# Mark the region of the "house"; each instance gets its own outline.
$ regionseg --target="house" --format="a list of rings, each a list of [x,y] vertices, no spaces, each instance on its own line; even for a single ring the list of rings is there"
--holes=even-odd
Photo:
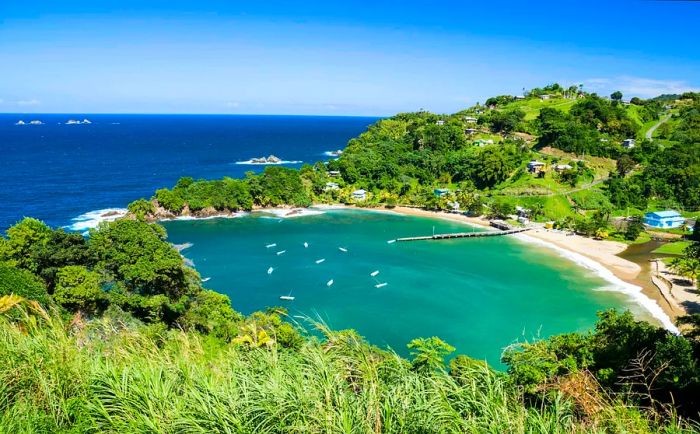
[[[526,97],[521,95],[516,95],[514,98],[517,100],[522,100],[526,99]]]
[[[434,189],[434,195],[438,197],[441,197],[446,195],[450,193],[450,190],[446,188],[437,188],[439,189]]]
[[[662,228],[666,229],[671,228],[677,228],[681,226],[685,223],[685,219],[677,211],[669,210],[659,211],[646,213],[644,217],[644,223],[649,226],[655,228]]]
[[[634,139],[625,139],[622,143],[623,148],[630,149],[634,148],[636,144],[636,140]]]
[[[338,184],[334,182],[327,182],[325,185],[324,191],[337,190],[340,188]]]
[[[351,193],[351,197],[356,200],[365,200],[367,196],[367,192],[363,189],[359,189],[357,190],[356,190]]]
[[[472,135],[470,134],[474,134],[478,131],[476,129],[472,128],[467,128],[469,129],[465,129],[465,134]]]
[[[560,172],[573,169],[573,168],[571,165],[567,164],[559,164],[554,167],[555,171]]]
[[[479,146],[482,147],[488,144],[492,144],[495,142],[491,139],[487,139],[489,140],[483,139],[478,139],[474,141],[474,144]]]
[[[527,164],[527,168],[530,173],[537,174],[543,172],[544,172],[545,167],[545,163],[537,161],[538,160],[532,160]]]
[[[475,123],[477,122],[477,118],[469,116],[466,116],[463,118],[465,122],[470,123]]]
[[[334,171],[329,171],[327,172],[328,176],[333,177],[338,177],[340,176],[340,172],[338,171],[336,171],[332,170]]]
[[[445,121],[443,120],[437,120],[435,124],[439,126],[441,126],[445,124]]]
[[[540,99],[544,101],[544,100],[548,100],[550,99],[552,95],[548,94],[542,94],[544,95],[540,95]]]

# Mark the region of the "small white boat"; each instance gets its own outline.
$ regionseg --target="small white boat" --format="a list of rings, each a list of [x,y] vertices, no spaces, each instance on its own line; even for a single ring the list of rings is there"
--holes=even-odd
[[[387,243],[390,244],[394,243],[397,241],[394,239],[392,240],[388,240]]]
[[[305,248],[308,248],[308,244],[309,243],[305,242],[303,244]]]
[[[204,283],[205,282],[209,281],[211,278],[212,277],[206,277],[208,278],[204,278],[200,281]]]
[[[295,297],[293,296],[280,296],[279,298],[282,300],[286,300],[291,301],[295,300]]]
[[[345,249],[347,248],[339,247],[339,250],[342,252],[346,252],[349,250]]]
[[[331,281],[330,279],[327,283],[328,288],[329,287],[333,285],[334,281],[332,278]]]
[[[278,256],[283,254],[287,251],[285,250],[281,250],[283,251],[279,251],[276,253]]]
[[[267,271],[267,272],[268,275],[273,274],[271,273],[275,270],[274,269],[273,267],[269,267]]]
[[[388,285],[388,283],[384,282],[386,283],[380,283],[375,285],[375,288],[381,288]]]
[[[377,270],[372,272],[371,271],[370,276],[374,277],[378,275],[379,274],[379,270]]]
[[[277,244],[275,243],[270,244],[266,245],[266,248],[272,248],[277,246]]]
[[[324,262],[325,260],[325,258],[321,259],[319,259],[314,262],[317,264],[319,264]]]

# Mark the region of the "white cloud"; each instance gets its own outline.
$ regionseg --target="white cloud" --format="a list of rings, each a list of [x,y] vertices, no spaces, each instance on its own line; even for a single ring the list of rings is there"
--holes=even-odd
[[[39,101],[35,99],[31,99],[27,100],[19,100],[15,103],[18,105],[21,106],[36,106],[40,104],[40,101]]]
[[[620,76],[611,78],[593,78],[581,81],[584,85],[584,90],[605,94],[618,90],[622,92],[625,96],[636,96],[644,98],[654,97],[663,94],[679,94],[690,91],[696,91],[699,89],[692,86],[685,81],[681,80],[664,80],[627,76]]]
[[[236,108],[240,107],[240,103],[235,101],[230,101],[225,103],[225,106],[229,108]]]

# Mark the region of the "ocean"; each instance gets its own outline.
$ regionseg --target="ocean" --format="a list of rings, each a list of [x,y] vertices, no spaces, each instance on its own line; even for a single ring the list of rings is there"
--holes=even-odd
[[[95,225],[98,214],[90,211],[124,207],[134,199],[151,196],[157,188],[172,187],[181,176],[213,179],[225,176],[240,177],[248,170],[259,171],[264,166],[240,164],[256,157],[274,155],[286,161],[296,162],[285,166],[294,167],[331,158],[323,153],[344,148],[349,139],[359,134],[378,119],[365,117],[273,116],[199,115],[70,115],[56,114],[44,115],[0,114],[0,232],[25,216],[37,217],[53,227],[74,225],[79,230]],[[44,125],[14,125],[20,121],[40,120]],[[70,120],[89,119],[90,124],[65,124]]]
[[[514,341],[591,328],[597,311],[608,308],[629,308],[641,315],[643,309],[626,295],[616,291],[619,285],[548,249],[507,237],[408,243],[386,243],[393,238],[406,236],[465,230],[459,223],[367,211],[320,210],[295,219],[256,213],[237,218],[164,222],[173,244],[193,244],[182,253],[194,262],[208,287],[230,296],[234,309],[248,313],[271,306],[283,305],[304,324],[307,318],[325,322],[334,329],[355,328],[372,343],[407,355],[406,344],[414,337],[440,336],[462,352],[498,365],[502,349]],[[262,166],[245,164],[252,158],[274,154],[292,167],[332,158],[327,152],[339,149],[378,119],[353,117],[127,115],[0,115],[0,231],[27,215],[38,218],[50,225],[83,232],[98,223],[106,210],[119,210],[138,197],[149,197],[157,188],[173,186],[180,176],[214,179],[224,176],[239,177],[249,170],[262,170]],[[88,118],[91,123],[67,125],[66,120]],[[14,125],[20,120],[28,121],[38,119],[43,125]],[[294,297],[293,301],[280,300],[280,296]]]
[[[274,214],[254,213],[236,218],[203,220],[170,221],[164,223],[172,242],[189,246],[181,252],[196,265],[207,287],[228,295],[235,309],[247,314],[266,307],[285,306],[294,319],[311,330],[308,319],[325,323],[333,329],[354,329],[376,346],[391,348],[405,356],[409,355],[406,345],[412,338],[437,336],[456,347],[457,351],[499,366],[502,349],[517,341],[531,340],[559,333],[588,330],[595,324],[597,311],[609,308],[627,309],[643,315],[643,309],[610,282],[550,249],[526,243],[512,237],[497,237],[387,243],[398,237],[475,230],[461,223],[372,211],[322,209],[301,217],[282,218]],[[279,296],[292,296],[294,300],[282,300]]]

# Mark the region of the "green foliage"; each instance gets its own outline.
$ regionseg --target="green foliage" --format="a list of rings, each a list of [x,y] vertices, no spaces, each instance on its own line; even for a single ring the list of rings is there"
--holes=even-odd
[[[186,313],[182,316],[181,324],[190,329],[196,330],[202,333],[214,336],[227,342],[238,334],[238,328],[237,323],[241,321],[242,317],[232,309],[230,299],[226,296],[210,290],[202,290],[193,298],[190,306]]]
[[[634,216],[630,218],[629,217],[626,227],[624,235],[625,239],[629,241],[633,241],[636,240],[644,229],[643,221],[641,216]]]
[[[454,348],[437,337],[431,337],[429,338],[420,338],[414,339],[406,346],[411,350],[411,354],[413,358],[412,363],[413,368],[418,372],[431,372],[444,369],[444,358],[456,350]]]
[[[128,204],[128,209],[137,219],[142,220],[147,216],[154,214],[156,209],[152,202],[142,198],[132,202]]]
[[[311,205],[311,198],[308,191],[304,185],[301,177],[298,171],[292,169],[281,167],[267,166],[262,174],[256,176],[251,173],[246,174],[246,178],[253,201],[257,204],[263,206],[293,205],[305,207]]]
[[[98,273],[89,271],[84,267],[80,266],[67,266],[62,268],[58,271],[56,285],[53,297],[58,304],[72,312],[81,312],[92,315],[101,313],[108,306],[108,298],[106,293],[102,289],[100,283],[100,277]]]
[[[50,299],[44,284],[37,276],[26,270],[16,268],[6,263],[0,263],[0,296],[14,294],[30,300],[36,301],[46,308],[50,303]]]
[[[160,189],[155,192],[155,199],[163,208],[167,210],[175,213],[179,213],[184,208],[185,204],[185,200],[178,192],[174,191],[164,188],[165,189]]]
[[[5,261],[20,268],[35,272],[38,270],[39,266],[31,255],[31,249],[35,246],[41,246],[47,242],[51,234],[51,229],[42,222],[36,219],[30,218],[24,218],[24,219],[8,229],[6,232],[6,238],[0,242],[0,261]]]

